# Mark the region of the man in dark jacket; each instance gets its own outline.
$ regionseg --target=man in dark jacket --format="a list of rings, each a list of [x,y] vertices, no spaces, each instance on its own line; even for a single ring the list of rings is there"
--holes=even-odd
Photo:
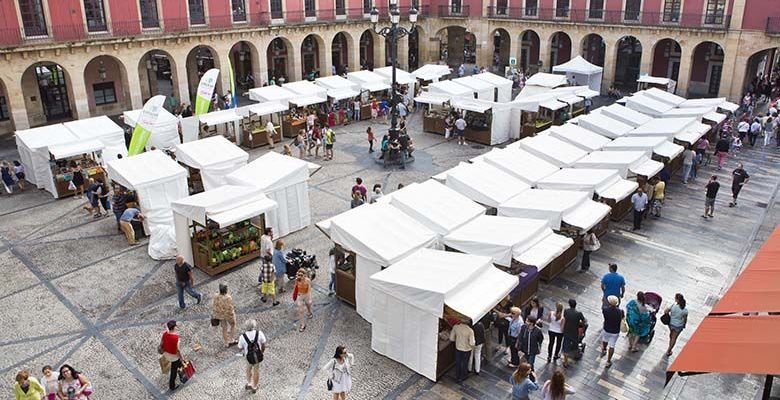
[[[540,328],[536,326],[537,318],[531,314],[526,320],[526,324],[522,326],[519,335],[518,335],[516,347],[523,353],[526,360],[531,366],[532,370],[534,369],[535,358],[540,352],[540,350],[544,337],[543,333]]]

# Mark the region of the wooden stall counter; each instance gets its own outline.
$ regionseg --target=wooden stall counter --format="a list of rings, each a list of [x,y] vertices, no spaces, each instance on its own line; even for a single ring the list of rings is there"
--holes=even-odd
[[[445,131],[444,116],[437,114],[425,114],[423,120],[423,131],[426,132],[444,135]]]
[[[57,198],[67,197],[75,194],[76,192],[69,189],[69,185],[72,178],[72,172],[71,172],[54,175],[54,184],[57,194]],[[91,178],[98,180],[99,179],[106,183],[106,175],[104,169],[98,166],[99,167],[94,167],[81,169],[84,176],[84,190],[86,190],[89,184],[88,180]]]
[[[541,269],[539,274],[541,279],[546,282],[549,282],[563,272],[571,264],[576,260],[578,250],[578,246],[572,245],[560,255],[557,257],[545,267]]]
[[[194,222],[192,226],[193,233],[191,237],[191,242],[193,254],[193,264],[199,269],[212,276],[239,266],[260,256],[259,240],[263,227],[255,225],[248,221],[244,221],[222,229],[208,229]]]
[[[354,268],[351,263],[346,263],[336,268],[336,297],[353,306],[356,306],[355,291],[355,281]]]
[[[299,130],[306,128],[306,122],[305,118],[293,119],[285,118],[282,123],[282,129],[284,136],[288,138],[293,138],[297,136]]]
[[[480,127],[471,127],[467,126],[465,130],[464,135],[466,140],[475,142],[486,145],[491,145],[491,130],[489,126],[484,128]]]
[[[617,202],[613,199],[605,199],[605,204],[609,205],[612,209],[611,213],[611,217],[612,221],[618,222],[623,220],[627,216],[631,209],[631,203],[630,196],[628,196],[622,200]]]
[[[361,104],[360,113],[360,120],[367,120],[372,118],[371,106],[370,102],[369,104]]]
[[[247,128],[243,129],[242,138],[242,144],[252,149],[261,146],[267,145],[268,143],[265,126],[253,128]],[[275,144],[281,141],[281,136],[279,132],[282,127],[275,124],[276,133],[272,137]]]

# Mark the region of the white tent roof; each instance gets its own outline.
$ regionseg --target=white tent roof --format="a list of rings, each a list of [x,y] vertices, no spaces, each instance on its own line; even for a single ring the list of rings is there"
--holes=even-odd
[[[495,149],[483,155],[482,161],[499,168],[530,185],[535,185],[537,181],[559,170],[557,166],[524,150],[517,148],[509,148],[505,149]]]
[[[573,95],[565,95],[557,98],[558,101],[561,102],[571,105],[584,101],[584,98],[580,96],[572,94]]]
[[[568,72],[588,75],[595,74],[603,72],[603,68],[596,65],[592,64],[586,60],[582,57],[578,55],[567,62],[559,65],[553,66],[553,72]]]
[[[629,132],[629,136],[664,136],[670,139],[672,139],[676,134],[684,132],[690,129],[697,120],[694,118],[656,118],[647,123],[640,126]]]
[[[579,115],[577,123],[579,126],[604,136],[611,139],[617,138],[626,135],[633,129],[632,126],[628,125],[607,116],[602,113],[596,114],[592,113],[587,115]]]
[[[659,117],[674,107],[673,105],[659,101],[646,95],[641,92],[637,92],[626,100],[626,107],[653,117]]]
[[[187,176],[187,171],[170,157],[160,150],[154,150],[145,152],[140,154],[111,161],[107,165],[108,172],[111,179],[117,182],[128,189],[135,190],[145,186],[182,178]]]
[[[600,92],[588,88],[584,89],[576,90],[575,94],[580,97],[587,98],[585,99],[596,97],[600,95]]]
[[[267,86],[249,89],[249,99],[260,102],[277,102],[284,105],[287,105],[288,101],[298,95],[296,92],[280,86],[274,85]]]
[[[484,72],[471,76],[489,83],[494,86],[498,87],[507,85],[512,86],[513,82],[510,80],[490,72]]]
[[[611,142],[611,140],[601,135],[577,125],[567,123],[560,126],[553,126],[548,129],[549,134],[556,138],[561,139],[580,148],[581,149],[588,152],[598,150],[604,147],[607,143]]]
[[[554,111],[564,108],[568,106],[566,103],[559,101],[556,99],[553,99],[542,102],[539,103],[539,107],[545,108]]]
[[[485,214],[485,208],[450,188],[434,180],[428,180],[418,184],[409,185],[384,197],[389,198],[390,204],[399,209],[439,235],[444,235],[480,215]]]
[[[218,135],[186,143],[180,144],[176,146],[176,159],[181,162],[193,168],[200,169],[226,164],[232,165],[243,160],[244,163],[248,160],[249,154],[227,139],[222,136]]]
[[[315,85],[321,86],[329,90],[333,89],[337,90],[346,89],[351,89],[355,91],[359,91],[360,85],[347,79],[337,75],[333,75],[331,76],[321,77],[315,79]]]
[[[713,111],[702,115],[702,119],[705,120],[713,122],[716,124],[720,124],[722,122],[726,119],[726,116],[727,115]]]
[[[588,154],[583,150],[566,142],[547,135],[538,135],[540,136],[528,137],[523,139],[509,146],[514,147],[516,145],[525,150],[557,166],[562,167],[568,166]]]
[[[333,241],[381,266],[390,266],[420,248],[427,247],[436,241],[436,234],[414,219],[391,205],[380,203],[375,203],[354,208],[330,219],[329,233]]]
[[[213,189],[171,202],[171,207],[173,211],[205,226],[207,218],[215,222],[222,228],[250,218],[258,216],[267,211],[277,207],[277,203],[267,197],[256,188],[245,186],[224,185]]]
[[[575,168],[582,168],[597,169],[601,168],[608,169],[617,169],[622,177],[626,178],[630,172],[637,175],[652,177],[663,169],[663,164],[653,160],[643,151],[595,151],[576,162],[573,166]]]
[[[693,117],[699,119],[704,115],[710,113],[714,111],[714,107],[691,107],[689,108],[674,108],[662,114],[660,118],[676,118]]]
[[[103,156],[104,160],[109,161],[116,159],[118,155],[127,156],[127,149],[124,138],[124,131],[122,127],[118,125],[106,116],[99,116],[90,118],[76,120],[63,123],[63,125],[73,133],[78,139],[83,140],[96,139],[101,141],[105,146],[105,150]]]
[[[738,105],[727,101],[726,102],[726,98],[703,98],[701,99],[690,99],[686,101],[679,105],[680,108],[699,107],[716,107],[727,111],[732,112],[736,111],[739,107]]]
[[[537,186],[542,189],[571,190],[594,192],[602,197],[613,199],[619,201],[626,197],[635,191],[638,186],[637,182],[630,181],[623,179],[619,176],[619,171],[615,169],[605,169],[565,168],[541,180]]]
[[[356,97],[360,95],[360,93],[352,88],[342,88],[340,89],[328,89],[327,93],[328,97],[330,97],[336,100],[342,100]]]
[[[222,110],[210,112],[206,114],[203,114],[198,117],[200,122],[206,125],[211,126],[228,123],[241,120],[242,116],[236,112],[236,109],[229,109],[225,110]]]
[[[560,86],[564,86],[568,84],[567,79],[565,75],[552,74],[540,72],[533,75],[526,81],[526,85],[547,87],[548,88],[555,88]]]
[[[327,98],[327,89],[326,89],[311,82],[306,80],[284,83],[282,87],[291,91],[298,95],[307,96],[313,96],[323,98]]]
[[[604,146],[603,150],[610,151],[643,151],[650,156],[653,153],[672,159],[678,156],[684,150],[682,146],[677,145],[669,141],[667,137],[661,136],[631,136],[616,139]]]
[[[24,130],[20,130],[15,132],[16,137],[28,148],[32,150],[55,145],[78,141],[78,137],[73,133],[61,124],[53,124]]]
[[[486,91],[493,90],[494,86],[487,82],[481,79],[478,79],[473,76],[467,76],[455,79],[452,81],[467,87],[471,89],[475,92]]]
[[[265,192],[271,191],[308,180],[309,176],[309,163],[300,159],[284,155],[274,152],[269,152],[256,159],[226,176],[227,181],[231,184],[249,186],[255,187]]]
[[[684,98],[676,95],[667,91],[653,87],[641,92],[644,94],[656,100],[660,101],[664,103],[670,104],[676,107],[685,102],[687,100]]]
[[[663,85],[668,85],[672,80],[668,78],[662,77],[656,77],[648,75],[641,75],[637,80],[637,82],[656,84]]]
[[[327,99],[322,97],[316,96],[310,96],[302,95],[289,100],[290,103],[300,107],[304,107],[315,104],[324,103]]]
[[[531,188],[528,184],[496,167],[485,163],[468,164],[462,163],[447,172],[446,185],[451,188],[476,202],[490,207],[494,207],[525,190]]]
[[[428,85],[429,92],[432,94],[441,94],[446,95],[452,97],[473,97],[473,93],[472,89],[459,84],[452,81],[447,80],[445,81],[434,82]]]
[[[483,113],[492,108],[495,104],[495,103],[483,100],[474,99],[470,98],[458,97],[454,97],[451,102],[451,106],[456,109],[476,112]]]
[[[642,113],[618,104],[613,104],[609,106],[600,108],[597,110],[601,110],[602,114],[608,117],[630,126],[633,127],[638,127],[652,120],[652,117]]]
[[[85,140],[49,146],[49,153],[57,160],[75,156],[96,151],[102,150],[106,147],[102,142],[96,139],[88,139],[90,140]]]
[[[349,72],[347,75],[347,79],[360,85],[361,89],[373,92],[390,89],[390,85],[385,82],[385,78],[383,76],[367,70],[358,70],[360,71]]]
[[[159,111],[155,126],[164,126],[178,124],[178,118],[163,108],[160,108]],[[124,123],[131,127],[135,126],[142,112],[141,108],[136,110],[131,110],[123,112]]]
[[[244,110],[248,113],[252,113],[261,116],[267,115],[279,112],[287,111],[289,108],[286,101],[284,104],[273,101],[264,103],[254,104],[237,109],[239,110]]]
[[[450,74],[451,70],[447,65],[430,64],[426,64],[411,73],[415,78],[425,80],[436,80],[446,75]]]
[[[674,139],[691,145],[697,142],[705,133],[694,130],[686,130],[688,131],[681,132],[674,135]]]
[[[547,220],[554,229],[560,229],[562,221],[585,231],[593,227],[605,217],[610,211],[610,207],[602,203],[596,202],[591,199],[592,195],[588,192],[582,191],[572,191],[536,189],[524,192],[501,204],[498,209],[498,215],[507,217],[540,219]]]
[[[396,68],[396,80],[399,84],[404,85],[416,84],[416,79],[413,75],[406,71],[400,68]],[[374,73],[383,77],[385,81],[385,83],[390,84],[392,79],[392,66],[385,66],[387,67],[375,68],[373,70]]]
[[[420,103],[437,105],[441,105],[449,101],[451,97],[437,94],[431,94],[427,92],[423,92],[421,95],[414,98],[415,102]]]

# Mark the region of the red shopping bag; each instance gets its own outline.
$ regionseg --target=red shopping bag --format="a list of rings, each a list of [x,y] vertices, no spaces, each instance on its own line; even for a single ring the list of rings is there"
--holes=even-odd
[[[178,372],[179,376],[181,382],[184,383],[191,379],[195,373],[195,369],[194,365],[192,361],[186,361],[180,368]]]
[[[297,283],[294,287],[292,294],[292,300],[295,302],[297,300],[298,292],[298,288]]]

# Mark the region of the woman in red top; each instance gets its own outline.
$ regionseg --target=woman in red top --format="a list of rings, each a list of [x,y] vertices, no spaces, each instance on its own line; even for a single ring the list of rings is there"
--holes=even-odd
[[[177,371],[182,365],[182,358],[179,347],[179,335],[176,328],[177,324],[175,320],[171,320],[166,323],[167,330],[162,335],[159,351],[171,364],[169,382],[169,390],[176,390],[176,383]]]

